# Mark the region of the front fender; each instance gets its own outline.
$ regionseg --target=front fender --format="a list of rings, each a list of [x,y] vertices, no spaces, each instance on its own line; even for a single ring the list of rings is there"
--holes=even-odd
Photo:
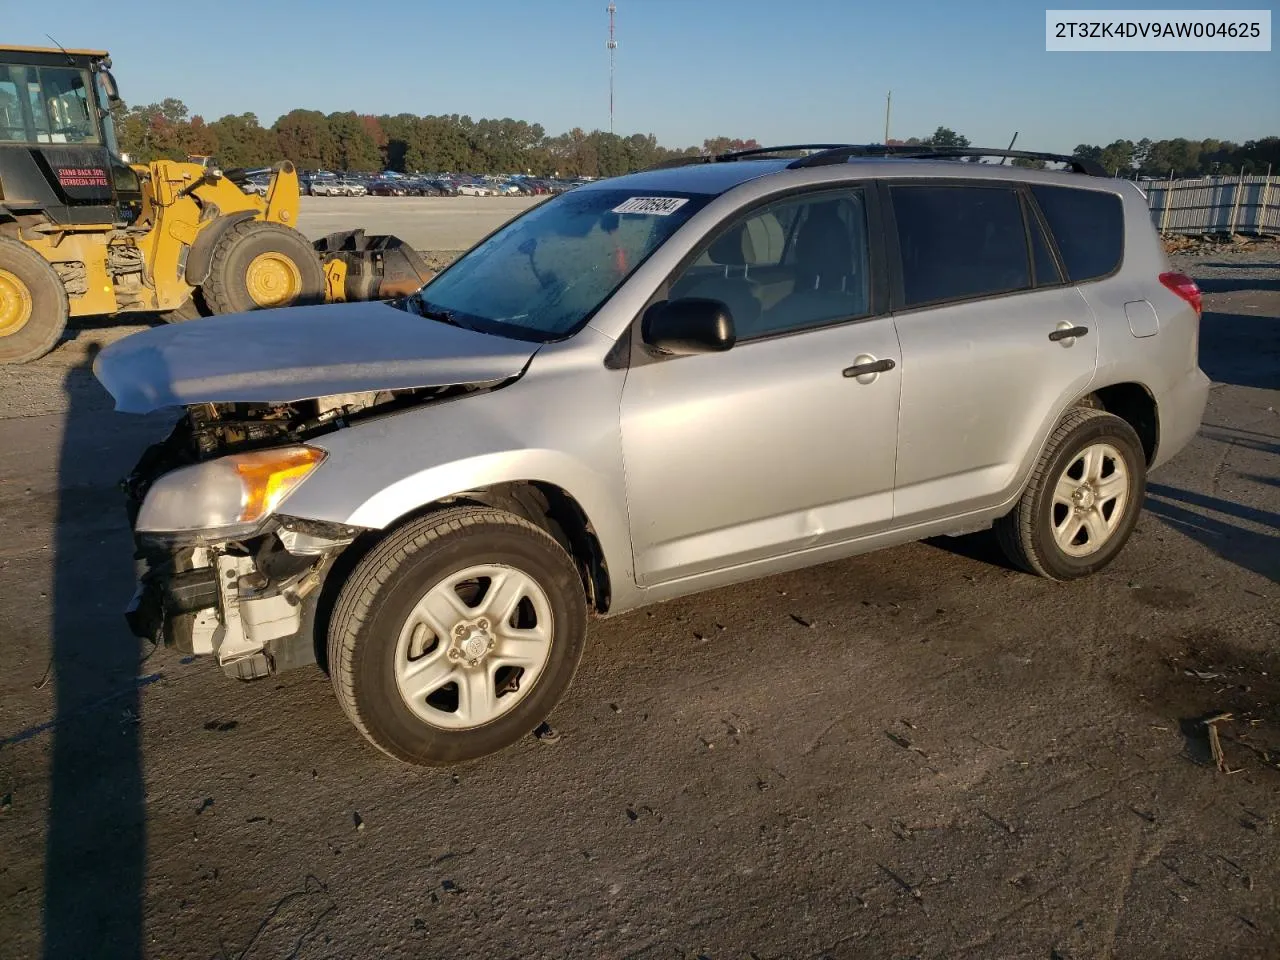
[[[435,502],[499,483],[533,481],[558,486],[579,503],[597,536],[615,584],[634,583],[618,415],[624,372],[606,369],[592,354],[549,357],[541,350],[527,375],[507,387],[369,420],[307,441],[329,452],[328,458],[288,499],[281,509],[292,516],[381,529]],[[590,330],[578,336],[601,337]]]

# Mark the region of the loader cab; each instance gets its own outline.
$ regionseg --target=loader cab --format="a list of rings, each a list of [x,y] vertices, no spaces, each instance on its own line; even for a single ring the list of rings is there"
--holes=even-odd
[[[32,215],[61,224],[128,224],[140,204],[141,192],[138,176],[119,155],[110,109],[119,99],[106,52],[0,46],[0,209],[15,217]]]

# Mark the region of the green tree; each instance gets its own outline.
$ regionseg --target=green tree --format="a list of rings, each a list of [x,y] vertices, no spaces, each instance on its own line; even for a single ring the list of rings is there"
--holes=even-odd
[[[277,120],[273,126],[283,155],[301,169],[327,169],[340,165],[337,143],[331,132],[325,115],[317,111],[295,109]]]
[[[274,131],[262,128],[256,115],[250,112],[239,115],[227,115],[209,124],[209,128],[217,138],[218,143],[217,154],[219,163],[226,169],[254,169],[268,166],[283,158]]]
[[[326,119],[334,151],[334,163],[339,169],[354,171],[370,171],[378,169],[382,162],[382,157],[372,137],[360,117],[354,112],[336,112],[328,115]]]
[[[932,135],[924,140],[922,144],[937,147],[959,148],[963,149],[971,146],[969,139],[946,127],[939,126]]]
[[[761,146],[756,139],[744,139],[719,136],[704,140],[702,148],[703,152],[713,156],[725,153],[758,148]]]
[[[1133,172],[1136,145],[1130,140],[1116,140],[1102,149],[1097,160],[1109,174],[1123,176],[1127,176]]]

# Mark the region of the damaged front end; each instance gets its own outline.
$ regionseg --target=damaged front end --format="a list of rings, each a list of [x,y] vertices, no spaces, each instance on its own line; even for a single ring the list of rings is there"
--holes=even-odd
[[[190,406],[166,439],[148,448],[123,484],[134,536],[138,587],[125,615],[134,635],[171,646],[189,655],[215,655],[227,676],[249,681],[317,661],[315,618],[322,585],[338,557],[364,530],[357,527],[288,516],[274,508],[325,457],[322,451],[306,445],[307,440],[357,421],[483,389],[473,386],[448,387],[341,395],[287,404],[204,403]]]

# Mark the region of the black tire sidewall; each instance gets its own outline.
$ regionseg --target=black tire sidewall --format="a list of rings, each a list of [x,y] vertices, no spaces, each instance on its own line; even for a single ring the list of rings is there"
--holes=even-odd
[[[472,759],[500,750],[531,732],[550,713],[571,684],[585,644],[586,610],[581,581],[568,557],[550,539],[543,542],[523,530],[491,527],[451,534],[406,558],[388,577],[370,604],[370,613],[358,630],[351,663],[353,694],[363,720],[374,740],[392,755],[415,763],[442,764]],[[433,727],[414,715],[399,694],[394,675],[397,640],[408,613],[425,592],[450,573],[481,563],[507,564],[533,577],[547,594],[553,616],[553,638],[550,659],[532,689],[506,713],[482,727],[459,731]]]
[[[1140,439],[1128,423],[1112,414],[1089,419],[1065,437],[1049,459],[1042,486],[1037,492],[1032,535],[1035,552],[1045,572],[1055,579],[1066,580],[1089,575],[1110,563],[1125,546],[1138,520],[1145,495],[1146,479],[1146,458]],[[1121,524],[1100,551],[1087,557],[1070,557],[1057,545],[1052,532],[1053,493],[1058,479],[1082,448],[1097,442],[1106,442],[1117,448],[1125,458],[1129,481],[1128,498]]]
[[[66,328],[69,306],[66,291],[56,272],[43,257],[16,241],[0,240],[0,267],[16,276],[27,289],[32,301],[31,314],[23,328],[15,333],[0,338],[0,364],[19,364],[33,361],[46,354],[56,346]]]
[[[265,309],[254,301],[247,288],[247,271],[254,258],[265,253],[277,253],[288,257],[298,269],[301,280],[299,295],[290,303],[280,307],[323,303],[325,284],[323,267],[313,247],[299,234],[286,227],[257,221],[251,221],[231,228],[218,242],[212,258],[213,273],[202,287],[206,302],[214,312],[222,314],[248,312]]]

